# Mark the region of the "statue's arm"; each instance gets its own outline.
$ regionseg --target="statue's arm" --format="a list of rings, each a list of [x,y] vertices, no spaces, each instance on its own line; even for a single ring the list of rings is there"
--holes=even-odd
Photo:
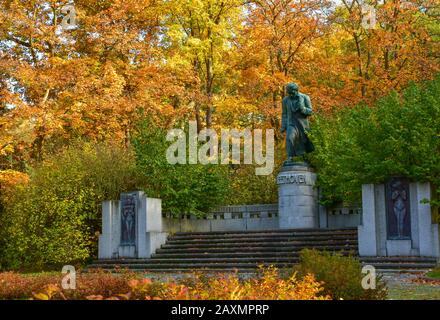
[[[304,115],[309,116],[312,114],[312,107],[310,97],[308,95],[304,95],[304,106],[301,111]]]
[[[287,107],[283,100],[282,103],[282,111],[281,128],[281,132],[284,132],[286,130],[287,126]]]

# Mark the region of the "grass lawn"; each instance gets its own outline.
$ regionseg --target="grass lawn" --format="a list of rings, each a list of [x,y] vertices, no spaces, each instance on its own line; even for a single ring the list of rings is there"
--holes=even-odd
[[[439,269],[430,272],[424,276],[410,275],[395,275],[390,277],[387,282],[388,290],[388,299],[399,300],[440,300],[440,281],[428,281],[425,277],[440,279]]]
[[[440,279],[440,268],[436,268],[438,269],[435,269],[427,273],[427,276],[431,278],[438,279]]]
[[[427,284],[415,284],[411,285],[393,285],[389,287],[389,291],[388,299],[397,300],[440,300],[440,286],[434,286]]]

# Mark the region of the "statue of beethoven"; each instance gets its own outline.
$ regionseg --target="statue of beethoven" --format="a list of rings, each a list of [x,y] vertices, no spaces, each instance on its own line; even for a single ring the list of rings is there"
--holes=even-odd
[[[308,138],[307,133],[309,130],[309,123],[308,118],[312,113],[312,108],[311,101],[308,95],[298,92],[299,86],[294,83],[290,83],[286,86],[287,96],[282,99],[282,116],[281,133],[287,130],[286,139],[286,148],[288,159],[285,164],[292,163],[294,157],[302,157],[307,153],[311,152],[315,149],[312,143]]]

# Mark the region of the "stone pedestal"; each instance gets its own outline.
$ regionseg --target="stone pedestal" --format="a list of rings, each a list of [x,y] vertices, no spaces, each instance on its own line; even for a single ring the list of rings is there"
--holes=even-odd
[[[318,191],[314,187],[316,180],[316,173],[305,163],[284,165],[281,170],[277,178],[279,197],[279,229],[293,229],[316,228],[319,226],[318,215]]]
[[[102,204],[102,233],[99,238],[98,257],[100,259],[137,258],[150,258],[153,253],[166,241],[167,233],[163,232],[162,225],[161,199],[149,198],[141,191],[126,193],[121,194],[121,200],[117,201],[104,201]]]

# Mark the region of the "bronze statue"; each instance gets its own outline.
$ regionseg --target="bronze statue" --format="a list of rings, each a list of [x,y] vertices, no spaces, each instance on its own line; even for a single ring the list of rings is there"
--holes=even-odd
[[[311,101],[308,95],[298,92],[299,86],[294,83],[290,83],[286,86],[287,96],[282,99],[282,116],[281,133],[287,130],[286,139],[286,148],[288,159],[285,163],[287,165],[293,162],[294,157],[304,157],[305,154],[313,151],[314,147],[307,134],[310,128],[308,118],[312,113],[312,108]]]

